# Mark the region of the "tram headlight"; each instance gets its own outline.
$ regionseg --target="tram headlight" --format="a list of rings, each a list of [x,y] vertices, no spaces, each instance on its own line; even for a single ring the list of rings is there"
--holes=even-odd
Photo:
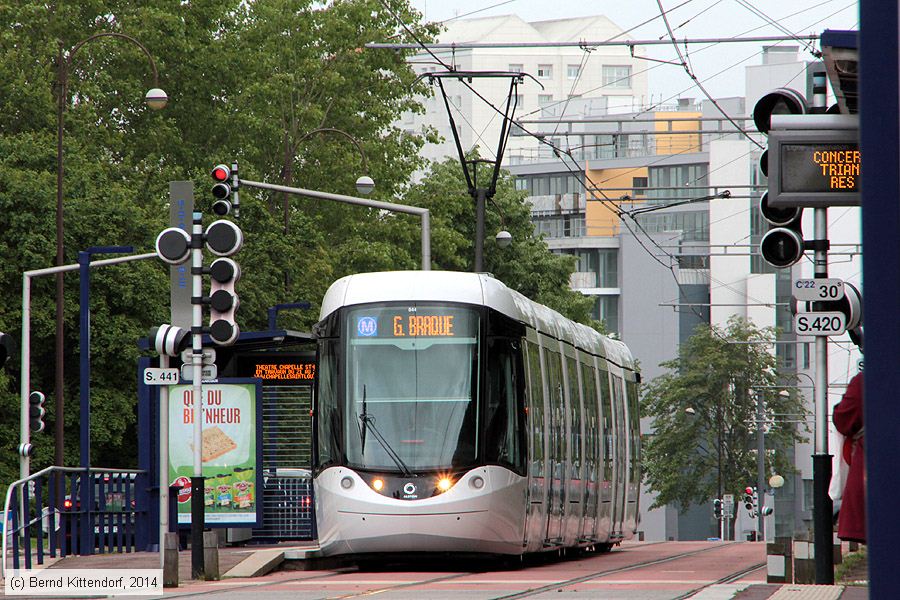
[[[353,482],[352,478],[348,477],[344,477],[341,481],[341,487],[346,490],[348,490],[353,487]]]
[[[372,481],[372,486],[374,490],[380,492],[384,487],[384,482],[381,478],[377,478]]]
[[[441,492],[445,492],[449,490],[453,485],[453,481],[449,478],[443,477],[438,482],[437,487]]]

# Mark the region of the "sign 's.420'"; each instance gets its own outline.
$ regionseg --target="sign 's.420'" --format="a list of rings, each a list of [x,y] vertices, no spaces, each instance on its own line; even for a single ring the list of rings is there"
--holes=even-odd
[[[841,312],[799,312],[794,317],[794,329],[797,335],[828,336],[843,334],[846,328],[846,316]]]

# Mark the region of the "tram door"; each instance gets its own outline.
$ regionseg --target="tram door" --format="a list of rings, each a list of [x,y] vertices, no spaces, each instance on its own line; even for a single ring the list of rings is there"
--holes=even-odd
[[[546,468],[545,403],[544,381],[541,372],[541,364],[539,348],[535,343],[527,342],[524,347],[525,370],[528,383],[527,405],[528,409],[529,482],[527,488],[525,533],[523,541],[527,551],[536,551],[540,549],[546,532],[547,506]]]
[[[614,442],[615,484],[613,496],[613,517],[612,530],[615,534],[622,535],[626,501],[626,488],[627,482],[626,461],[629,431],[625,416],[623,388],[623,383],[620,376],[612,374],[612,388],[615,428]]]
[[[568,500],[565,506],[565,520],[566,528],[564,537],[567,544],[574,543],[581,537],[584,500],[584,464],[582,418],[583,413],[580,375],[574,349],[568,347],[565,359],[568,396],[567,409],[568,417],[567,439],[569,444],[568,477],[568,483],[566,495]]]
[[[598,514],[598,536],[602,539],[606,539],[612,531],[612,512],[614,473],[614,442],[615,436],[609,373],[602,369],[598,371],[598,378],[600,402],[600,412],[602,451],[602,459],[600,483],[600,502]]]
[[[548,382],[549,401],[549,454],[548,458],[550,465],[550,502],[546,540],[552,545],[562,542],[563,530],[564,507],[567,500],[565,491],[566,455],[565,406],[563,388],[561,354],[545,348],[544,357],[545,374]]]
[[[581,540],[593,540],[596,536],[598,497],[598,486],[600,439],[601,432],[599,418],[598,400],[596,389],[595,371],[593,367],[593,356],[581,356],[584,361],[580,365],[584,396],[584,423],[585,441],[584,470],[585,501],[583,526],[580,535]]]

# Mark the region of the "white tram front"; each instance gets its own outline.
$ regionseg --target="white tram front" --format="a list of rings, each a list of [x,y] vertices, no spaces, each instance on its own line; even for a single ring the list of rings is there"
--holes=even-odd
[[[456,272],[415,271],[359,274],[336,281],[325,295],[316,332],[319,342],[319,373],[314,419],[314,483],[319,544],[324,555],[394,552],[441,552],[517,554],[574,546],[608,546],[633,535],[637,525],[639,442],[636,392],[638,379],[628,348],[525,298],[488,275]]]

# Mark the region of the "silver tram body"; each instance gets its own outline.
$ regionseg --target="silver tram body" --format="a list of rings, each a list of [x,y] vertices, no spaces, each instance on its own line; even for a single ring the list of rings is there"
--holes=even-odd
[[[639,419],[636,394],[639,376],[627,347],[530,300],[486,274],[414,271],[359,274],[337,280],[326,293],[316,329],[319,340],[319,375],[315,417],[314,484],[319,544],[324,555],[394,552],[456,552],[512,555],[579,546],[607,547],[633,536],[637,526],[639,486]]]

